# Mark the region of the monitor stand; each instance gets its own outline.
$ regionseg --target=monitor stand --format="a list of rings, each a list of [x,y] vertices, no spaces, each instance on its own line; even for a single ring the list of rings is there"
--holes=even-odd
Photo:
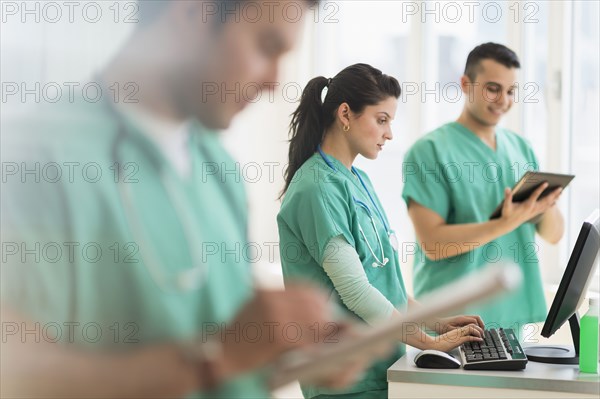
[[[576,312],[575,314],[569,318],[569,323],[573,342],[573,346],[551,345],[536,345],[524,348],[528,360],[542,363],[565,364],[579,364],[579,350],[580,328],[579,318]]]

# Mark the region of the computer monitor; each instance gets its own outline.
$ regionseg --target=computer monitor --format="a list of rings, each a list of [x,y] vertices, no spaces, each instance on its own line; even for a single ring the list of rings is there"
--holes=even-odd
[[[588,286],[594,277],[597,264],[600,242],[599,212],[597,208],[584,222],[578,236],[556,294],[543,327],[541,335],[546,338],[552,336],[568,319],[570,326],[574,347],[553,345],[546,346],[536,345],[523,348],[529,360],[538,362],[564,364],[577,364],[579,355],[579,344],[580,326],[577,311],[585,297]]]

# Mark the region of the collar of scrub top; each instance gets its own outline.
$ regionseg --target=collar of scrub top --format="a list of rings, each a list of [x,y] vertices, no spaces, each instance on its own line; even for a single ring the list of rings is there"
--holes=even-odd
[[[390,236],[393,234],[389,228],[386,221],[378,207],[364,181],[354,166],[351,167],[351,172],[357,177],[365,191],[371,202],[388,236]],[[333,170],[337,171],[335,166],[328,157],[322,150],[320,144],[317,149],[320,155],[328,166]],[[370,216],[371,216],[371,212],[368,206],[363,202],[353,197],[354,201],[360,204],[363,208],[367,209]]]

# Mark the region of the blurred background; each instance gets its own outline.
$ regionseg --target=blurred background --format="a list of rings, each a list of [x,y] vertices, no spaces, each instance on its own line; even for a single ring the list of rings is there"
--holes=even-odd
[[[405,151],[420,137],[437,126],[457,118],[464,102],[459,84],[468,52],[476,45],[489,41],[502,43],[515,50],[521,59],[520,84],[516,104],[502,124],[531,140],[544,171],[575,174],[576,178],[562,197],[560,204],[568,226],[566,235],[557,247],[538,242],[544,279],[550,292],[559,281],[582,222],[599,204],[600,101],[599,70],[599,1],[480,1],[460,2],[418,1],[323,1],[308,12],[302,43],[281,64],[279,81],[273,93],[264,93],[256,103],[246,109],[223,136],[229,149],[239,161],[239,167],[249,195],[251,241],[257,244],[251,258],[259,282],[278,286],[281,282],[277,241],[276,215],[280,205],[277,197],[283,185],[283,173],[287,157],[288,124],[303,87],[310,78],[320,75],[331,77],[344,67],[357,62],[368,63],[395,77],[402,83],[403,92],[393,127],[394,137],[376,162],[359,159],[358,165],[369,173],[401,243],[408,245],[416,239],[402,199],[402,161]],[[76,2],[72,15],[67,15],[62,3],[2,1],[1,74],[4,111],[11,107],[5,92],[15,82],[29,89],[41,84],[42,97],[52,97],[57,86],[66,91],[68,82],[91,82],[94,75],[114,54],[136,25],[136,1]],[[401,262],[407,286],[411,292],[412,258],[401,251]],[[13,14],[14,6],[25,7],[26,13]],[[594,290],[599,290],[596,278]]]

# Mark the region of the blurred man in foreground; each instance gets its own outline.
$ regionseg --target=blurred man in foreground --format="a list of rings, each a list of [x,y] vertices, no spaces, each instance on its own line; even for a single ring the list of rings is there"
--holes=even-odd
[[[250,21],[240,14],[240,1],[142,1],[139,6],[140,23],[122,49],[96,78],[105,95],[98,103],[79,98],[73,102],[52,104],[2,120],[4,163],[25,170],[59,171],[40,179],[8,171],[2,189],[2,394],[7,396],[92,397],[177,397],[203,392],[211,396],[238,397],[267,397],[269,372],[262,368],[288,350],[320,342],[333,318],[321,293],[305,286],[286,291],[253,291],[249,263],[226,252],[247,242],[247,212],[244,188],[235,179],[221,180],[219,174],[206,173],[207,164],[232,169],[234,162],[221,145],[216,131],[227,128],[233,117],[277,78],[278,59],[296,43],[303,24],[286,19],[280,3],[255,3],[263,7],[261,19]],[[351,382],[359,366],[355,364],[320,382],[334,387]],[[113,88],[133,89],[133,103],[113,95]],[[291,340],[282,331],[291,323],[301,328],[300,338]],[[240,100],[221,91],[244,90]],[[306,15],[311,1],[295,2]]]

